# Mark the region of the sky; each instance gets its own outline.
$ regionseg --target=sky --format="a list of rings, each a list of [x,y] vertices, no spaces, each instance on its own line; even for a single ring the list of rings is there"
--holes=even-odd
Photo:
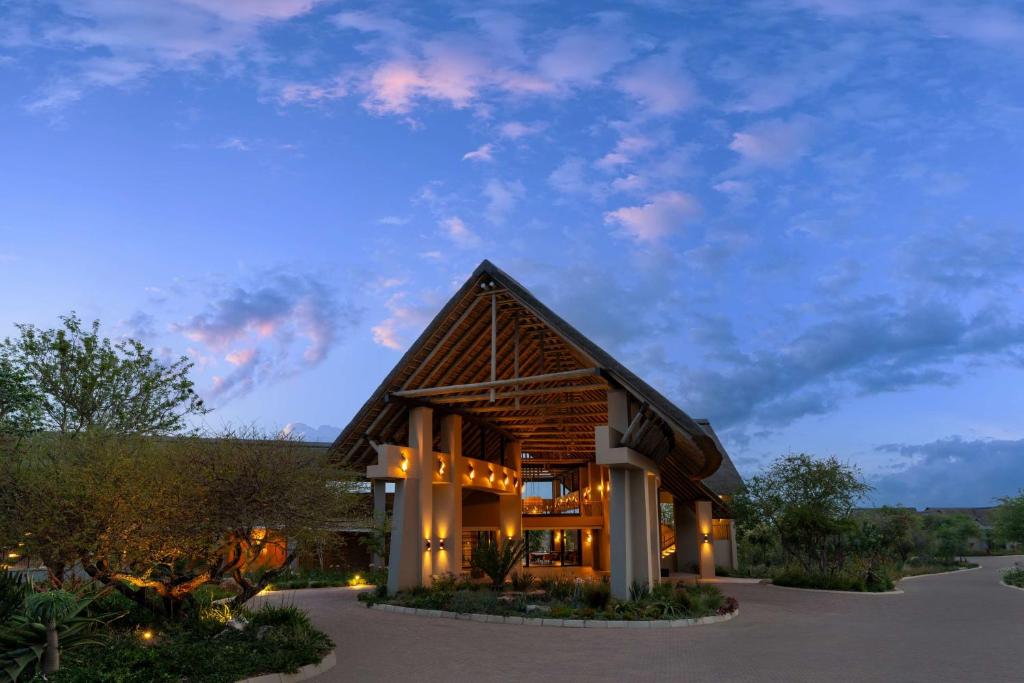
[[[20,322],[52,327],[68,311],[100,320],[107,335],[138,337],[168,359],[189,356],[199,392],[214,409],[200,426],[255,425],[270,432],[300,422],[309,438],[328,439],[342,427],[474,267],[487,257],[691,415],[711,420],[743,475],[788,452],[834,455],[859,467],[875,486],[874,504],[987,505],[1024,487],[1024,9],[1019,2],[939,0],[753,0],[730,2],[372,2],[316,0],[0,0],[0,337]]]

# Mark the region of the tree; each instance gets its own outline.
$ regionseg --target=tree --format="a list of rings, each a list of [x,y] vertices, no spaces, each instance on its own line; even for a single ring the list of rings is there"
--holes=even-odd
[[[993,532],[994,539],[1002,543],[1009,543],[1024,544],[1024,489],[1013,497],[1004,497],[1000,499],[1001,503],[995,510]]]
[[[774,530],[787,557],[799,564],[804,571],[831,575],[842,569],[846,558],[846,537],[857,529],[852,517],[855,506],[872,488],[861,479],[858,469],[844,464],[834,457],[819,460],[805,454],[780,457],[762,474],[753,476],[734,502],[741,523],[752,528],[762,524]]]
[[[0,439],[22,437],[38,429],[42,420],[42,401],[25,372],[16,367],[9,358],[0,354]]]
[[[952,564],[958,560],[963,560],[970,550],[969,543],[970,539],[981,537],[981,527],[976,521],[967,515],[957,514],[955,515],[936,515],[926,518],[925,526],[932,534],[935,540],[935,554],[937,558],[947,563]]]
[[[10,414],[29,417],[43,429],[70,435],[96,429],[121,434],[171,434],[184,430],[188,416],[207,413],[202,400],[196,395],[189,374],[193,364],[184,356],[169,364],[158,360],[153,352],[135,339],[126,339],[115,343],[99,334],[99,320],[87,326],[74,313],[61,317],[62,327],[43,331],[27,324],[17,325],[19,336],[5,340],[0,347],[0,379],[0,390],[27,393],[35,400],[24,415],[25,407]]]

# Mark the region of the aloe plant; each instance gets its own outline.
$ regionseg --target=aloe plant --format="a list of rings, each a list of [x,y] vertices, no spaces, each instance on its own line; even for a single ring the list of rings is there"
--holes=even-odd
[[[25,672],[41,671],[45,676],[59,670],[59,651],[89,645],[102,644],[103,639],[94,633],[97,628],[122,615],[117,613],[110,613],[98,616],[87,616],[83,613],[101,593],[82,595],[62,590],[52,590],[40,593],[31,593],[26,597],[22,609],[9,617],[7,622],[0,626],[0,670],[14,682]]]
[[[471,560],[471,566],[481,571],[491,579],[493,585],[496,589],[501,590],[509,573],[520,563],[526,551],[526,545],[522,539],[514,540],[506,538],[500,545],[496,543],[485,543],[479,546],[474,550]]]

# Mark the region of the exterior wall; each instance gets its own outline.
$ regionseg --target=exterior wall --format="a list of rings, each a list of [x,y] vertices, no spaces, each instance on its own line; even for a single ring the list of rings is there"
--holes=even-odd
[[[440,450],[448,455],[446,471],[436,476],[443,481],[433,484],[432,519],[432,537],[436,540],[432,544],[432,573],[435,575],[461,572],[461,553],[463,518],[462,491],[462,471],[464,464],[462,456],[462,417],[457,415],[447,415],[442,419]]]

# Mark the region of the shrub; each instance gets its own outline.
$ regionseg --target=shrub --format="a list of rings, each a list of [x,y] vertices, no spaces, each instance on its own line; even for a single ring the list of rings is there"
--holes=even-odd
[[[475,548],[472,555],[471,564],[472,568],[480,571],[491,579],[493,586],[498,589],[502,588],[508,575],[521,561],[526,551],[526,545],[523,539],[514,540],[507,538],[499,544],[491,542],[482,544]]]
[[[634,580],[629,587],[630,600],[634,602],[640,602],[648,598],[650,594],[650,585],[646,582],[641,582]]]
[[[511,575],[511,579],[512,589],[516,591],[525,591],[530,589],[534,583],[535,577],[530,572],[516,572]]]
[[[1013,586],[1024,588],[1024,567],[1014,565],[1014,567],[1005,571],[1003,575],[1003,581],[1007,584]]]
[[[738,600],[732,596],[726,596],[723,603],[718,609],[718,614],[722,615],[734,613],[738,609],[739,605]]]
[[[590,608],[597,610],[604,610],[608,605],[611,598],[610,588],[608,584],[603,582],[591,582],[586,584],[583,590],[583,602]]]
[[[493,611],[498,605],[497,595],[490,591],[458,591],[451,597],[449,610],[461,613],[487,613]]]
[[[683,585],[676,588],[674,596],[675,602],[689,615],[696,617],[716,614],[725,602],[725,598],[717,587],[710,585]]]

